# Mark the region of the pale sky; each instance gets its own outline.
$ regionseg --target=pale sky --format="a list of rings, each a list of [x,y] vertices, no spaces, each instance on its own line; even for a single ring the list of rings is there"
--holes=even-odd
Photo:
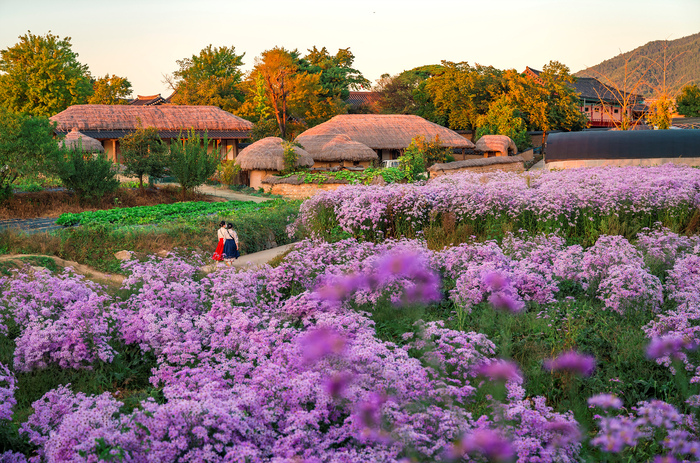
[[[177,70],[176,60],[196,54],[207,45],[235,47],[237,53],[244,53],[244,70],[251,70],[255,58],[263,51],[278,46],[305,51],[315,45],[334,53],[340,48],[350,47],[356,58],[355,67],[373,83],[384,73],[394,74],[422,65],[438,63],[442,60],[463,61],[522,71],[527,66],[539,69],[551,60],[559,60],[574,72],[655,40],[679,38],[700,32],[700,0],[493,0],[489,1],[413,0],[336,1],[332,0],[207,0],[193,1],[171,0],[23,0],[0,0],[0,50],[13,46],[27,30],[42,36],[49,31],[61,37],[69,37],[80,62],[88,65],[93,76],[112,74],[128,78],[133,85],[134,95],[171,94],[161,76]]]

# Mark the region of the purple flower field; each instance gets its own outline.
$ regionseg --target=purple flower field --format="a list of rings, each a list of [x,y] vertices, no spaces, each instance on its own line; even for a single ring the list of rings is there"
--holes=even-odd
[[[208,275],[200,273],[198,257],[182,254],[123,264],[128,277],[120,289],[104,287],[75,274],[27,267],[0,280],[0,462],[436,462],[700,461],[700,237],[688,233],[700,204],[700,169],[666,168],[593,169],[537,174],[454,175],[421,185],[396,185],[385,188],[354,186],[320,194],[302,204],[302,214],[293,228],[317,231],[319,226],[336,227],[349,238],[329,242],[315,237],[299,242],[279,265],[239,270],[223,267]],[[455,212],[457,223],[511,222],[524,230],[503,233],[498,240],[475,239],[433,251],[419,233],[443,215]],[[625,236],[603,233],[616,223],[630,232]],[[414,234],[419,238],[386,238]]]
[[[696,210],[700,204],[700,170],[668,164],[661,167],[616,167],[573,169],[557,172],[517,173],[495,172],[483,175],[465,172],[436,178],[425,184],[394,184],[386,186],[357,186],[319,193],[303,203],[295,227],[317,232],[337,227],[341,231],[355,237],[377,242],[389,237],[416,237],[446,214],[454,215],[457,223],[469,224],[477,234],[496,225],[515,231],[523,229],[533,232],[558,232],[564,236],[579,236],[591,244],[600,234],[611,234],[624,222],[639,222],[649,227],[658,222],[677,231],[690,227],[697,232],[699,217]]]
[[[700,403],[692,388],[700,379],[695,350],[700,340],[700,240],[659,229],[642,232],[635,245],[620,236],[604,236],[586,250],[555,235],[508,235],[500,245],[493,241],[458,245],[441,251],[428,251],[423,241],[343,242],[301,241],[280,266],[246,270],[222,269],[202,278],[196,266],[180,256],[125,264],[131,275],[117,294],[69,272],[60,274],[29,268],[1,281],[0,333],[12,354],[0,368],[0,419],[8,429],[14,425],[24,453],[10,449],[0,456],[0,461],[130,461],[139,462],[214,461],[260,462],[465,461],[567,462],[635,459],[639,461],[697,461],[700,455],[695,409]],[[684,401],[670,403],[659,398],[637,401],[601,389],[567,402],[530,391],[537,388],[537,376],[566,389],[584,385],[594,391],[606,361],[561,342],[534,363],[505,357],[492,338],[471,328],[477,314],[547,327],[549,309],[578,303],[591,305],[604,320],[624,324],[647,320],[634,328],[646,341],[639,353],[648,368],[666,374],[686,372]],[[85,377],[117,364],[126,354],[145,359],[150,371],[140,396],[127,387],[88,394],[63,383],[44,392],[21,418],[15,413],[23,388],[44,372],[69,371]],[[391,341],[375,319],[381,310],[402,318],[422,307],[425,319],[411,319],[412,327]]]

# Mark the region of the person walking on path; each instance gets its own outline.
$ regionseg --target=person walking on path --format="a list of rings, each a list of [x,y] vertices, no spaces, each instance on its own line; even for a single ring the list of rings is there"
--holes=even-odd
[[[226,227],[225,234],[225,239],[223,253],[224,257],[226,260],[227,265],[231,266],[231,261],[237,259],[240,255],[238,248],[239,242],[237,234],[235,230],[233,230],[233,225],[229,222]]]
[[[222,261],[224,258],[224,249],[227,229],[226,228],[226,223],[223,221],[220,222],[220,227],[217,232],[218,242],[213,258],[216,261]]]

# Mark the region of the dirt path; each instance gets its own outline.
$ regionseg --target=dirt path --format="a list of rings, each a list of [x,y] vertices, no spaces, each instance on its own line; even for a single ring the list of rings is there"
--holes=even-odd
[[[22,258],[50,258],[54,260],[57,265],[64,267],[71,267],[75,272],[84,276],[89,279],[105,282],[115,283],[121,285],[126,276],[107,274],[103,273],[85,265],[72,261],[68,261],[55,256],[30,254],[9,254],[0,256],[0,262],[16,260],[21,261]]]
[[[98,271],[89,266],[72,261],[65,260],[55,256],[31,254],[9,254],[7,255],[0,255],[0,262],[15,261],[20,261],[24,258],[49,258],[54,260],[57,265],[64,267],[71,267],[77,273],[83,275],[87,278],[93,280],[103,283],[115,284],[120,286],[126,277],[122,275],[108,274]],[[234,261],[232,266],[235,268],[244,268],[250,265],[255,266],[267,263],[274,258],[292,248],[295,244],[290,244],[246,255]],[[222,264],[211,264],[200,268],[206,273],[210,273],[223,268],[227,268]]]
[[[253,201],[258,203],[268,201],[270,200],[270,198],[254,196],[235,192],[225,187],[220,188],[207,185],[201,185],[195,189],[201,193],[221,198],[225,198],[226,200]],[[162,183],[158,185],[167,185],[174,186],[179,188],[179,184],[175,183]]]

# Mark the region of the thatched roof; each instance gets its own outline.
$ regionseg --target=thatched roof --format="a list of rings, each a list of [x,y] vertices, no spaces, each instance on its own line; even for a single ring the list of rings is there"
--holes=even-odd
[[[240,165],[242,170],[246,171],[257,170],[265,170],[280,171],[284,170],[284,154],[283,139],[276,137],[267,137],[256,142],[243,149],[238,155],[235,162]],[[313,158],[303,149],[295,147],[295,151],[298,155],[297,166],[310,167],[314,164]]]
[[[518,155],[516,156],[496,157],[486,158],[470,159],[446,163],[437,163],[428,168],[429,172],[447,171],[471,167],[479,167],[497,164],[507,164],[519,162],[524,162],[524,159]]]
[[[299,138],[308,136],[345,134],[352,140],[363,144],[373,149],[406,149],[414,136],[423,135],[429,140],[439,136],[442,146],[460,148],[474,148],[473,143],[451,130],[414,115],[347,114],[335,116],[328,121],[312,128],[300,134]]]
[[[70,149],[77,149],[79,145],[84,152],[105,152],[104,148],[100,142],[79,132],[77,128],[73,128],[59,144]]]
[[[331,162],[336,161],[369,161],[378,159],[376,152],[369,147],[361,143],[351,140],[349,136],[343,134],[339,135],[330,134],[324,135],[305,135],[303,134],[297,137],[295,141],[301,144],[308,153],[312,156],[315,161]]]
[[[214,106],[195,106],[173,105],[141,106],[135,105],[75,105],[49,118],[57,123],[56,131],[60,133],[69,132],[73,127],[95,138],[104,138],[95,135],[96,132],[116,132],[123,131],[127,132],[136,130],[140,125],[144,127],[153,127],[160,131],[176,132],[194,129],[200,132],[207,131],[215,131],[229,133],[234,138],[246,138],[253,127],[252,123]]]
[[[502,156],[508,156],[509,152],[516,154],[518,152],[517,147],[511,138],[504,135],[485,135],[477,140],[474,150],[480,152],[500,152]]]

